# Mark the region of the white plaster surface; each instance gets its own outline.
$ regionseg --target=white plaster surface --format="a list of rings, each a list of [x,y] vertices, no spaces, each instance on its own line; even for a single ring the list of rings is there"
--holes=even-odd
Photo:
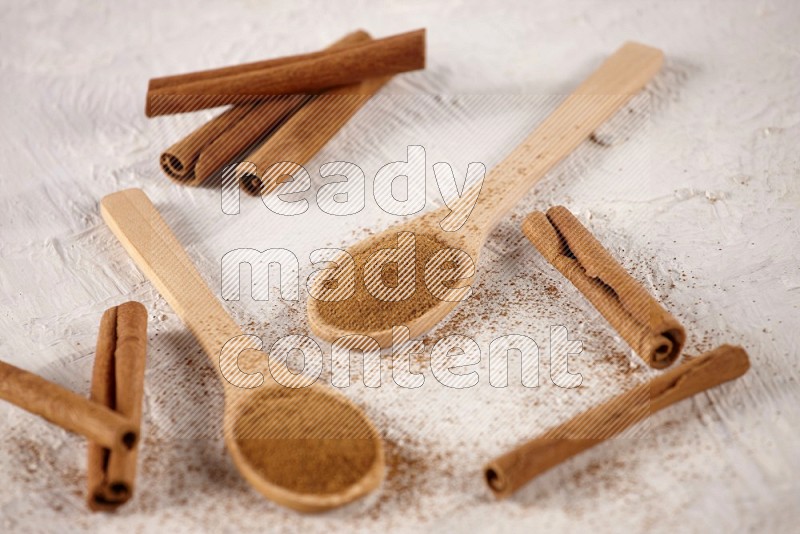
[[[332,2],[139,2],[4,2],[0,15],[0,358],[86,394],[97,327],[103,309],[129,299],[141,300],[150,309],[150,343],[141,470],[136,498],[114,515],[88,513],[84,504],[85,442],[7,404],[0,405],[0,530],[7,532],[163,531],[442,531],[794,531],[799,518],[800,409],[798,312],[800,308],[800,37],[800,4],[791,1],[603,2]],[[289,248],[300,258],[301,281],[311,272],[308,253],[323,246],[341,246],[397,220],[368,203],[356,217],[331,217],[316,209],[291,219],[270,214],[257,199],[243,198],[240,217],[222,215],[217,188],[184,189],[163,178],[156,166],[158,152],[211,114],[146,119],[142,111],[147,80],[154,76],[314,50],[359,27],[381,36],[419,27],[428,28],[428,69],[396,79],[315,161],[352,156],[372,177],[380,165],[404,157],[406,145],[416,141],[428,148],[428,165],[443,159],[463,173],[469,160],[493,164],[558,102],[557,94],[567,92],[623,41],[638,40],[664,49],[668,61],[663,73],[631,107],[633,117],[600,129],[615,142],[606,148],[588,142],[544,179],[492,235],[481,261],[480,301],[472,301],[425,339],[429,346],[444,333],[473,335],[484,352],[478,387],[460,392],[436,383],[428,368],[422,390],[405,390],[389,383],[375,392],[357,384],[345,390],[373,416],[385,437],[425,459],[425,469],[353,506],[320,516],[300,516],[264,500],[239,478],[219,438],[220,399],[212,369],[170,308],[133,265],[99,217],[98,199],[121,188],[142,187],[154,200],[212,287],[219,287],[219,259],[231,248]],[[521,214],[563,203],[577,213],[622,262],[684,322],[690,335],[687,352],[694,354],[725,342],[744,345],[753,365],[745,378],[668,409],[626,434],[550,471],[508,501],[494,502],[481,484],[480,467],[489,457],[649,375],[607,325],[525,242],[518,229]],[[528,333],[545,351],[549,324],[565,324],[586,349],[575,365],[585,378],[583,392],[557,391],[543,374],[540,389],[489,387],[485,355],[490,341],[503,334]],[[269,302],[226,303],[232,314],[269,346],[281,335],[308,332],[304,302],[280,302],[276,291]],[[436,110],[480,129],[451,136]],[[429,185],[430,206],[440,201],[435,186]],[[465,109],[453,95],[474,95]],[[446,94],[439,100],[406,94]]]

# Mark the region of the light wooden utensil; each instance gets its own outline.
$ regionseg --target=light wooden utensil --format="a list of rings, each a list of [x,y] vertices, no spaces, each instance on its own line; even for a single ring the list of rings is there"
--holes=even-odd
[[[350,248],[361,251],[400,232],[411,232],[417,235],[427,234],[450,247],[464,250],[477,265],[481,250],[491,231],[524,194],[555,165],[571,152],[605,121],[626,104],[662,68],[663,54],[660,50],[638,43],[630,42],[625,44],[611,56],[592,74],[534,131],[487,175],[481,191],[474,187],[466,192],[462,201],[470,205],[477,195],[478,200],[467,222],[457,231],[446,233],[439,224],[451,211],[445,206],[415,219],[390,228]],[[392,327],[379,331],[347,330],[326,321],[320,313],[319,302],[310,296],[307,308],[309,323],[314,334],[328,342],[355,332],[372,337],[384,348],[392,345]],[[456,307],[457,302],[440,301],[419,317],[405,324],[413,338],[431,329]]]
[[[251,464],[240,449],[235,433],[236,421],[240,418],[253,390],[239,388],[230,383],[220,372],[220,354],[227,341],[244,334],[241,329],[226,312],[199,274],[181,245],[144,192],[138,189],[129,189],[106,196],[101,202],[101,212],[104,219],[131,257],[192,332],[219,373],[225,396],[224,429],[226,445],[239,471],[252,486],[266,497],[282,505],[304,512],[319,512],[344,505],[370,492],[380,484],[384,471],[383,445],[378,433],[363,411],[343,396],[324,386],[312,385],[321,395],[327,395],[332,402],[344,404],[361,420],[375,446],[375,459],[370,469],[354,484],[337,493],[321,494],[299,493],[273,483]],[[263,391],[267,388],[283,388],[264,373],[265,383],[257,389]],[[257,349],[259,347],[245,344],[243,348]]]

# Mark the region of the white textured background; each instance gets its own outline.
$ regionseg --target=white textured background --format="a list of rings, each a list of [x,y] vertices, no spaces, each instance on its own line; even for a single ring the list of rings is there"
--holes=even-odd
[[[151,310],[145,437],[137,497],[115,515],[90,515],[83,505],[85,443],[8,405],[0,405],[0,529],[7,531],[205,530],[390,529],[662,531],[794,530],[800,516],[798,343],[800,204],[800,4],[791,1],[695,2],[406,2],[377,7],[374,2],[229,2],[213,4],[159,2],[146,9],[137,2],[3,2],[0,8],[0,358],[87,393],[97,324],[104,308],[134,297]],[[160,150],[210,115],[148,119],[142,114],[146,81],[150,77],[317,49],[358,27],[382,36],[419,27],[428,28],[428,70],[395,80],[386,92],[546,95],[567,92],[624,40],[638,40],[664,49],[669,62],[647,93],[642,120],[609,149],[585,143],[570,160],[550,174],[493,235],[481,262],[480,301],[469,303],[426,342],[450,332],[476,336],[483,351],[498,334],[525,333],[545,342],[549,324],[566,324],[587,350],[579,364],[588,393],[548,398],[553,388],[499,392],[482,383],[476,390],[454,392],[434,383],[429,371],[423,392],[384,387],[377,394],[355,386],[345,392],[365,406],[387,438],[415,459],[407,473],[364,502],[323,516],[301,517],[263,500],[238,477],[218,438],[219,398],[212,371],[171,310],[133,266],[99,218],[97,202],[105,194],[126,187],[143,187],[152,197],[211,283],[218,283],[220,254],[237,247],[288,247],[299,256],[302,279],[309,273],[308,252],[325,245],[339,246],[393,221],[374,209],[336,222],[314,210],[295,220],[271,216],[253,199],[243,199],[243,216],[234,223],[220,214],[218,191],[180,189],[162,177],[154,164]],[[544,475],[511,500],[493,503],[481,484],[478,467],[490,456],[646,375],[600,318],[521,240],[518,215],[558,203],[571,207],[618,257],[685,322],[691,338],[686,351],[696,353],[727,341],[746,346],[754,367],[744,379],[662,412],[629,436],[606,444]],[[307,332],[303,303],[272,301],[227,306],[249,331],[263,336],[268,346],[281,335]],[[420,138],[362,139],[352,127],[320,154],[320,163],[346,152],[370,169],[403,156],[405,145]],[[486,153],[442,152],[440,157],[464,171],[467,157],[492,163],[511,147],[475,137]],[[530,127],[557,101],[522,97],[536,112],[514,119]],[[376,99],[412,127],[419,116],[403,115],[403,100]]]

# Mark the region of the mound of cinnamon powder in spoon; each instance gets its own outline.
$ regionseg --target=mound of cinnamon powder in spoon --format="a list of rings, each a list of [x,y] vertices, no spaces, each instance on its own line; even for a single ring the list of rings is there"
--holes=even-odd
[[[356,281],[355,294],[345,301],[318,301],[319,315],[326,323],[344,330],[355,332],[362,332],[388,329],[394,326],[402,325],[421,316],[441,301],[431,293],[425,283],[425,268],[428,261],[436,252],[449,246],[426,234],[415,234],[415,269],[416,281],[415,290],[409,299],[398,301],[387,301],[376,298],[368,291],[364,282],[364,266],[372,255],[382,249],[398,247],[397,234],[389,234],[380,238],[365,249],[357,250],[352,253],[356,266]],[[381,276],[384,285],[390,288],[398,286],[397,264],[389,262],[384,266]]]
[[[252,393],[241,408],[234,428],[234,435],[239,449],[248,463],[270,482],[291,491],[308,494],[333,494],[344,490],[362,479],[376,463],[379,439],[362,413],[344,401],[328,394],[308,388],[298,389],[275,387]]]

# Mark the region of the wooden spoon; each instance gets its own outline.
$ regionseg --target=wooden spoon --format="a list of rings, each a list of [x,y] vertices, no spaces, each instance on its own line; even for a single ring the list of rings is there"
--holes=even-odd
[[[252,486],[266,497],[282,505],[304,512],[319,512],[344,505],[370,492],[380,484],[384,471],[383,445],[378,433],[361,409],[333,390],[315,384],[301,390],[280,386],[293,378],[286,369],[281,377],[264,373],[264,384],[259,386],[258,380],[248,384],[252,389],[237,387],[226,379],[225,366],[237,364],[221,357],[226,342],[244,334],[240,328],[226,312],[209,289],[176,238],[144,192],[138,189],[129,189],[106,196],[101,202],[101,215],[132,258],[193,333],[219,373],[225,396],[224,431],[226,445],[239,471]],[[356,440],[367,440],[371,446],[367,464],[358,472],[324,473],[331,479],[351,480],[347,486],[334,491],[306,492],[267,477],[282,468],[281,459],[270,457],[267,447],[292,439],[292,459],[312,467],[319,467],[323,461],[336,462],[333,451],[339,439],[349,446]],[[261,344],[244,337],[238,348],[258,350]],[[335,426],[337,431],[311,433],[315,427]],[[306,480],[322,477],[322,473],[302,473]],[[327,447],[322,455],[313,454],[311,447]],[[353,471],[343,460],[337,464],[344,471]],[[280,412],[286,420],[270,419]],[[296,428],[298,417],[303,419],[300,431]],[[316,408],[310,412],[307,408],[312,400]],[[264,435],[264,426],[270,427],[270,435]],[[276,429],[285,428],[286,433],[276,433]]]
[[[556,164],[571,152],[606,120],[625,105],[661,68],[664,56],[660,50],[629,41],[611,56],[592,74],[522,143],[488,174],[480,191],[477,186],[468,190],[461,201],[469,203],[479,197],[467,222],[458,231],[446,232],[439,224],[451,211],[446,206],[404,223],[397,225],[350,248],[352,256],[371,250],[375,244],[383,243],[400,232],[411,232],[417,236],[426,235],[447,246],[464,250],[477,265],[481,250],[491,231],[524,194]],[[392,345],[392,324],[385,327],[353,327],[353,315],[358,313],[359,306],[355,306],[347,326],[342,321],[326,319],[319,308],[327,305],[309,296],[307,310],[310,326],[315,335],[330,342],[355,332],[374,338],[382,348]],[[437,300],[418,316],[404,322],[412,339],[431,329],[456,307],[458,302]]]

